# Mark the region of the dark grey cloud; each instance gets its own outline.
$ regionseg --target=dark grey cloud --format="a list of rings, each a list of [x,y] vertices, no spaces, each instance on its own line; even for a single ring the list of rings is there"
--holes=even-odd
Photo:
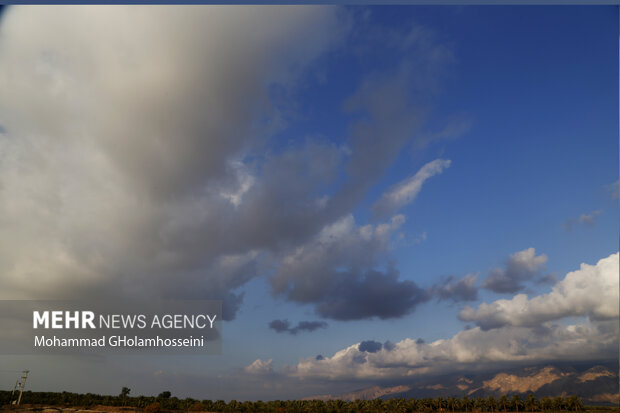
[[[361,352],[365,352],[374,353],[381,350],[383,346],[381,343],[373,340],[366,340],[368,341],[363,341],[359,344],[358,349]]]
[[[279,320],[278,319],[271,321],[269,324],[269,328],[270,328],[279,333],[286,332],[290,331],[290,324],[288,320]]]
[[[599,209],[588,214],[582,214],[577,218],[569,218],[564,222],[563,227],[566,231],[570,231],[577,225],[581,224],[589,227],[593,227],[596,223],[598,216],[603,212]]]
[[[387,351],[391,351],[395,348],[395,344],[392,342],[388,340],[383,344],[383,348]]]
[[[358,227],[351,215],[326,228],[314,238],[292,253],[279,259],[280,265],[271,280],[274,291],[292,301],[315,305],[316,313],[323,317],[340,320],[351,320],[377,317],[382,319],[400,317],[414,310],[417,305],[429,299],[427,293],[412,281],[400,279],[398,270],[390,263],[384,271],[376,269],[380,264],[381,258],[387,255],[392,237],[404,222],[404,217],[398,216],[387,223]]]
[[[325,328],[329,325],[325,322],[321,321],[302,321],[298,323],[298,325],[294,328],[298,331],[312,331],[316,330],[320,328]]]
[[[537,256],[534,248],[530,248],[510,255],[504,268],[497,268],[492,270],[483,282],[482,287],[497,293],[516,293],[524,288],[523,283],[531,280],[540,274],[544,269],[547,260],[547,256],[543,254]]]
[[[328,324],[323,321],[302,321],[298,323],[295,327],[291,327],[291,326],[288,320],[279,320],[277,319],[272,321],[268,324],[269,328],[270,328],[279,333],[288,333],[294,335],[304,331],[311,332],[321,328],[327,328]]]
[[[323,317],[339,320],[356,320],[376,317],[382,319],[396,318],[401,317],[413,311],[420,304],[429,300],[429,296],[426,291],[420,288],[411,280],[399,280],[399,273],[393,268],[384,273],[373,270],[366,272],[361,278],[347,274],[343,274],[328,295],[327,294],[317,306],[317,313]]]
[[[444,281],[433,286],[428,292],[440,300],[451,300],[455,302],[474,301],[478,299],[478,289],[476,286],[478,276],[469,274],[457,280],[456,277],[449,277]]]
[[[234,319],[242,304],[243,300],[244,293],[236,294],[232,292],[227,292],[222,298],[222,317],[224,321],[230,321]]]

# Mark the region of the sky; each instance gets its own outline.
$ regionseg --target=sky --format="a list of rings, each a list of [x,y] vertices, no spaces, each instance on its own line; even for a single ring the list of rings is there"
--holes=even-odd
[[[177,396],[202,399],[273,400],[351,391],[370,385],[402,383],[442,374],[556,362],[605,361],[618,359],[618,6],[354,6],[10,6],[3,11],[0,31],[0,299],[166,298],[223,300],[223,354],[204,356],[0,356],[0,379],[8,389],[16,378],[9,371],[30,368],[30,389],[118,394],[125,385],[135,394],[155,395],[167,389]]]

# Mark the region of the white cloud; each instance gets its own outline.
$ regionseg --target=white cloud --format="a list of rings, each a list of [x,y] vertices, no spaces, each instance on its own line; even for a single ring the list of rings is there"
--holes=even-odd
[[[477,327],[460,332],[451,338],[430,343],[423,343],[413,339],[406,339],[374,353],[360,351],[357,343],[337,352],[331,357],[301,359],[297,365],[283,370],[291,376],[304,379],[351,380],[368,380],[375,383],[380,380],[403,379],[459,371],[471,371],[485,367],[512,364],[526,364],[555,361],[574,361],[615,357],[617,353],[618,339],[618,326],[616,321],[607,322],[575,324],[566,326],[552,325],[537,329],[515,327],[485,331]]]
[[[373,204],[372,209],[375,214],[379,216],[384,216],[392,214],[404,206],[412,202],[418,195],[425,181],[434,175],[441,174],[444,169],[450,167],[451,160],[437,159],[426,164],[414,175],[398,183],[390,188],[382,195],[380,199]]]
[[[252,363],[244,368],[244,372],[254,375],[262,375],[269,374],[273,373],[273,360],[271,359],[265,361],[258,359]]]
[[[587,226],[592,227],[596,224],[596,220],[602,211],[600,210],[596,210],[588,214],[586,213],[581,214],[578,218],[571,218],[565,221],[563,225],[564,229],[570,232],[574,226],[578,224],[582,224]]]
[[[618,341],[618,253],[599,261],[596,266],[583,264],[579,270],[570,273],[554,287],[552,292],[529,300],[517,296],[512,300],[500,300],[488,305],[483,303],[470,319],[481,323],[487,318],[498,319],[504,322],[495,328],[486,330],[479,326],[461,331],[452,337],[428,343],[409,338],[371,353],[359,350],[360,343],[356,343],[335,353],[330,357],[301,359],[297,365],[284,368],[282,373],[302,379],[347,380],[367,380],[374,383],[383,379],[389,380],[459,371],[469,371],[495,365],[529,364],[542,362],[591,360],[617,357]],[[589,319],[568,324],[557,323],[553,320],[573,315],[578,316],[588,315]]]
[[[241,204],[243,197],[256,182],[256,177],[254,176],[248,171],[246,166],[241,162],[231,162],[231,167],[235,172],[237,184],[235,187],[231,188],[227,187],[219,194],[224,198],[229,200],[236,208]]]
[[[568,273],[565,278],[555,285],[550,293],[534,297],[530,299],[524,294],[517,295],[510,300],[502,299],[489,304],[483,303],[476,310],[470,307],[463,309],[458,317],[465,321],[472,321],[483,328],[487,329],[505,326],[536,326],[544,322],[572,316],[587,316],[595,320],[618,318],[619,286],[618,276],[619,272],[618,252],[606,258],[602,259],[595,265],[582,264],[579,270]]]

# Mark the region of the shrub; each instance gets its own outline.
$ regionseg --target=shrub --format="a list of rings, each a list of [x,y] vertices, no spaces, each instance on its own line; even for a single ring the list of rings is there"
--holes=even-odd
[[[145,413],[160,413],[161,411],[161,407],[159,403],[154,403],[147,405],[144,410]]]

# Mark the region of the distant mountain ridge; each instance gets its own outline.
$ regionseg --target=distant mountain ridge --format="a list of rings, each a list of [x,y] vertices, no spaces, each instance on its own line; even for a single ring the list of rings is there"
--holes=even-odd
[[[471,398],[517,394],[524,395],[530,393],[539,398],[547,396],[552,397],[558,396],[579,395],[585,404],[616,403],[620,402],[618,364],[613,362],[593,365],[588,367],[575,368],[570,366],[549,364],[542,366],[519,368],[472,375],[453,375],[390,386],[374,386],[351,392],[335,395],[324,395],[309,397],[303,400],[343,400],[347,401],[397,398],[413,398],[462,397],[467,396]]]

